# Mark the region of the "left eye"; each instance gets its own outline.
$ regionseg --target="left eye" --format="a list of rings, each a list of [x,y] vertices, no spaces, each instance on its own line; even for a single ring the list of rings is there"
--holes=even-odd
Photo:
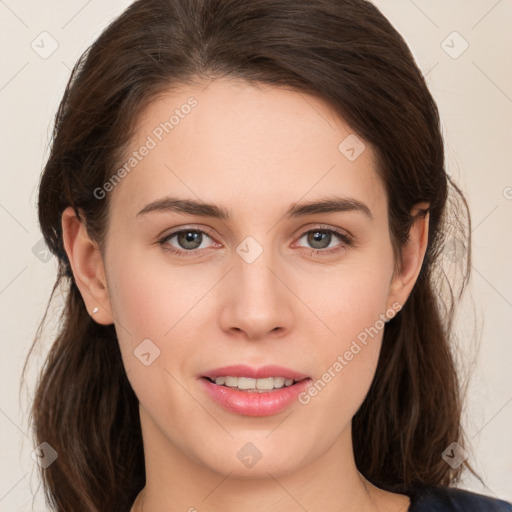
[[[332,248],[331,244],[336,238],[343,243],[333,246],[335,247],[344,246],[342,245],[350,246],[352,242],[349,236],[337,231],[329,229],[313,229],[303,234],[299,240],[299,241],[305,238],[307,242],[315,252],[331,252],[324,250]]]

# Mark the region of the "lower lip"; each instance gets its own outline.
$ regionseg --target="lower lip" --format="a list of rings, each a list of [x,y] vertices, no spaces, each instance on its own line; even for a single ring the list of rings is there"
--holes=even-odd
[[[309,385],[310,379],[305,379],[290,386],[277,389],[264,393],[245,391],[241,391],[237,389],[215,384],[206,378],[201,378],[206,391],[215,402],[227,410],[234,413],[247,416],[267,416],[276,414],[282,411],[291,405],[297,399],[298,395],[306,389]]]

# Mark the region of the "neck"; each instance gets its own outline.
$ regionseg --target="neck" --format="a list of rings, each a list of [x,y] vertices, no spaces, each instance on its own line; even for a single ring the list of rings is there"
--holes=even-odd
[[[329,510],[339,512],[373,512],[377,510],[388,510],[383,506],[398,505],[394,510],[407,511],[408,497],[386,492],[372,485],[357,470],[353,456],[351,429],[347,428],[330,449],[319,458],[293,471],[280,473],[276,471],[261,473],[258,478],[236,475],[233,471],[223,474],[213,471],[205,465],[188,457],[171,444],[154,425],[146,424],[143,428],[144,447],[146,462],[146,486],[137,498],[131,512],[151,512],[163,510],[170,512],[219,512],[280,512],[284,510]]]

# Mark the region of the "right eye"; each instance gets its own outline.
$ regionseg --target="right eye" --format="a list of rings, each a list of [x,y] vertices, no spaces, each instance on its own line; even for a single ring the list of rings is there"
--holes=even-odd
[[[194,253],[198,252],[198,249],[204,249],[208,247],[202,247],[205,238],[212,239],[207,232],[200,229],[187,228],[173,231],[157,242],[163,247],[163,249],[172,254],[185,257]],[[178,246],[170,244],[170,242],[174,238]]]

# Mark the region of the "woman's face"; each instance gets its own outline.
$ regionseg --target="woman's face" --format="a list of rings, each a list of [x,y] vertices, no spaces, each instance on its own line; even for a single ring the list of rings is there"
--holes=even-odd
[[[154,101],[141,119],[117,180],[104,187],[111,201],[104,264],[109,300],[128,377],[139,400],[146,458],[180,460],[182,469],[191,464],[232,476],[253,477],[285,474],[328,455],[351,450],[351,420],[366,396],[378,363],[385,313],[390,318],[400,309],[401,297],[393,292],[393,255],[388,225],[386,192],[376,172],[375,154],[320,99],[281,88],[259,87],[223,79],[174,91]],[[226,387],[274,387],[274,391],[258,392]],[[287,388],[282,377],[303,380]]]

